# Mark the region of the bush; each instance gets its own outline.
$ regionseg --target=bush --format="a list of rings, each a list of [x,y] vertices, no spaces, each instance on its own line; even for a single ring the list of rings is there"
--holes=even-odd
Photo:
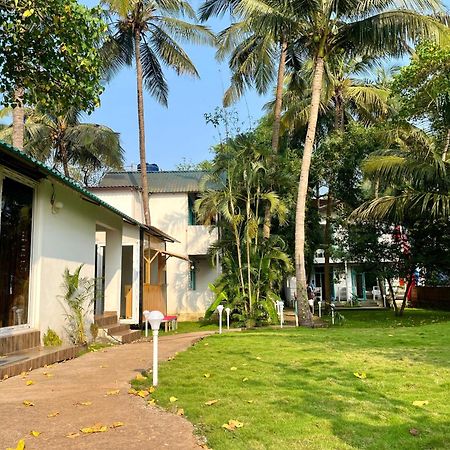
[[[48,328],[46,333],[44,334],[43,338],[44,346],[47,347],[54,346],[58,346],[62,345],[62,340],[59,336],[53,329],[49,328]]]

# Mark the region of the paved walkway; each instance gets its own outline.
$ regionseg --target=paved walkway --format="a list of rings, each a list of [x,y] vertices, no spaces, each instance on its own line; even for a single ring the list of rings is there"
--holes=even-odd
[[[153,406],[148,406],[142,398],[128,394],[129,382],[136,374],[151,366],[152,346],[149,342],[139,342],[89,353],[79,358],[30,372],[24,379],[19,376],[0,382],[0,450],[10,447],[14,448],[21,438],[25,439],[27,449],[121,449],[179,449],[188,450],[201,448],[193,434],[193,427],[187,420]],[[204,332],[160,337],[159,359],[164,360],[185,349],[199,339],[211,333]],[[123,422],[123,426],[100,433],[79,435],[72,438],[65,437],[71,433],[79,433],[79,429],[99,423],[110,426],[115,422]],[[31,430],[40,431],[41,435],[34,437],[30,435]],[[107,395],[107,391],[121,390],[117,395]],[[35,406],[24,406],[23,401],[31,401]],[[56,412],[60,413],[52,418],[47,416]],[[34,384],[26,385],[27,380],[32,380]],[[92,402],[86,406],[81,402]]]

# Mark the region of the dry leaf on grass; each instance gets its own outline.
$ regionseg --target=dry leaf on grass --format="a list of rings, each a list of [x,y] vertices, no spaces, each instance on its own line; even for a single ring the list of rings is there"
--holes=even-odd
[[[257,360],[261,360],[262,358],[259,356],[256,357]]]
[[[244,424],[243,423],[233,419],[230,419],[227,424],[223,424],[222,427],[223,428],[227,429],[229,431],[233,431],[238,428],[242,428]]]
[[[106,432],[108,429],[108,427],[99,423],[97,423],[90,427],[86,427],[82,428],[81,429],[80,431],[85,434],[89,434],[102,432]]]
[[[148,400],[147,403],[149,405],[155,405],[156,403],[156,399],[150,399],[152,400]]]
[[[147,380],[147,377],[144,376],[140,373],[138,373],[135,378],[136,380],[143,381]]]
[[[364,372],[357,372],[353,373],[354,376],[360,379],[366,379],[367,377],[366,373]]]
[[[107,391],[106,395],[110,396],[113,395],[118,395],[120,392],[120,390],[118,389],[114,390]]]
[[[137,392],[139,392],[135,389],[134,388],[130,388],[128,391],[129,394],[132,395],[137,395]]]
[[[141,390],[137,392],[137,395],[143,398],[147,397],[149,395],[149,391],[145,390]]]
[[[409,433],[414,436],[416,436],[420,434],[419,430],[418,430],[414,428],[413,428],[409,430]]]
[[[152,387],[148,388],[148,391],[151,393],[155,392],[156,388],[154,386],[150,386]]]
[[[54,411],[56,412],[52,412],[46,415],[48,416],[46,417],[50,418],[55,417],[59,415],[59,411]]]
[[[177,416],[184,416],[184,410],[183,408],[179,408],[177,411]]]
[[[22,438],[17,444],[15,448],[12,448],[8,447],[7,450],[24,450],[25,448],[25,442]]]
[[[26,400],[24,400],[23,403],[24,406],[29,407],[34,406],[34,403],[30,401]]]
[[[210,406],[215,404],[220,401],[217,399],[215,399],[213,400],[206,401],[204,404],[207,406]]]
[[[170,403],[173,403],[177,401],[178,399],[177,397],[171,396],[169,399]]]
[[[245,376],[242,380],[242,382],[247,382],[249,379],[246,377]]]
[[[249,400],[246,402],[250,404],[254,403],[254,400]]]
[[[38,431],[33,430],[29,432],[31,433],[30,434],[35,437],[37,437],[42,433]]]
[[[231,367],[230,370],[232,371],[236,371],[237,369],[237,367]]]
[[[206,378],[210,378],[211,376],[211,374],[209,373],[205,373],[203,376]]]
[[[421,407],[429,404],[429,401],[428,400],[420,401],[417,400],[412,402],[413,406],[417,406]]]

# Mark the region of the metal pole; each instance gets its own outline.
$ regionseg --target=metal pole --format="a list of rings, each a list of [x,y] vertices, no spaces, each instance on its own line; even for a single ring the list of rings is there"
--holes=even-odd
[[[147,339],[148,335],[148,321],[146,317],[145,322],[145,336]]]
[[[284,303],[282,302],[280,302],[280,327],[283,328],[284,318],[284,312],[283,314],[284,307]]]
[[[318,304],[318,310],[319,318],[321,318],[321,311],[322,301],[319,301]]]
[[[153,377],[153,386],[157,386],[158,384],[158,336],[159,330],[154,330],[152,331],[153,335],[153,373],[152,371]]]
[[[219,310],[219,334],[222,334],[222,310]]]
[[[227,330],[229,330],[230,326],[230,309],[228,308],[226,308],[227,318]]]
[[[331,305],[332,309],[332,323],[334,326],[335,322],[335,310],[334,305]]]

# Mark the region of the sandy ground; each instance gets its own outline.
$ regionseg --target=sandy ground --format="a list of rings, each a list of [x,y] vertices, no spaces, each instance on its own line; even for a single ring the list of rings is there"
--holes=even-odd
[[[32,371],[25,377],[17,376],[0,382],[0,450],[10,447],[15,448],[19,439],[25,439],[27,449],[167,449],[199,449],[200,445],[193,433],[193,426],[183,418],[148,405],[142,398],[128,394],[129,382],[138,373],[150,367],[152,359],[152,345],[148,342],[139,342],[126,345],[113,347],[87,354],[79,358]],[[208,333],[193,333],[184,335],[164,336],[160,338],[159,360],[164,360],[183,350]],[[79,430],[98,423],[109,427],[105,433],[83,434]],[[124,426],[109,428],[114,422],[123,422]],[[42,432],[37,438],[30,435],[32,430]],[[33,402],[35,406],[24,406],[23,401]],[[71,433],[80,433],[73,438],[65,437]],[[119,390],[118,394],[110,395],[106,393]],[[51,418],[47,416],[56,412],[60,413]],[[25,385],[28,380],[34,381],[30,386]],[[91,405],[81,405],[82,402],[91,402]]]

